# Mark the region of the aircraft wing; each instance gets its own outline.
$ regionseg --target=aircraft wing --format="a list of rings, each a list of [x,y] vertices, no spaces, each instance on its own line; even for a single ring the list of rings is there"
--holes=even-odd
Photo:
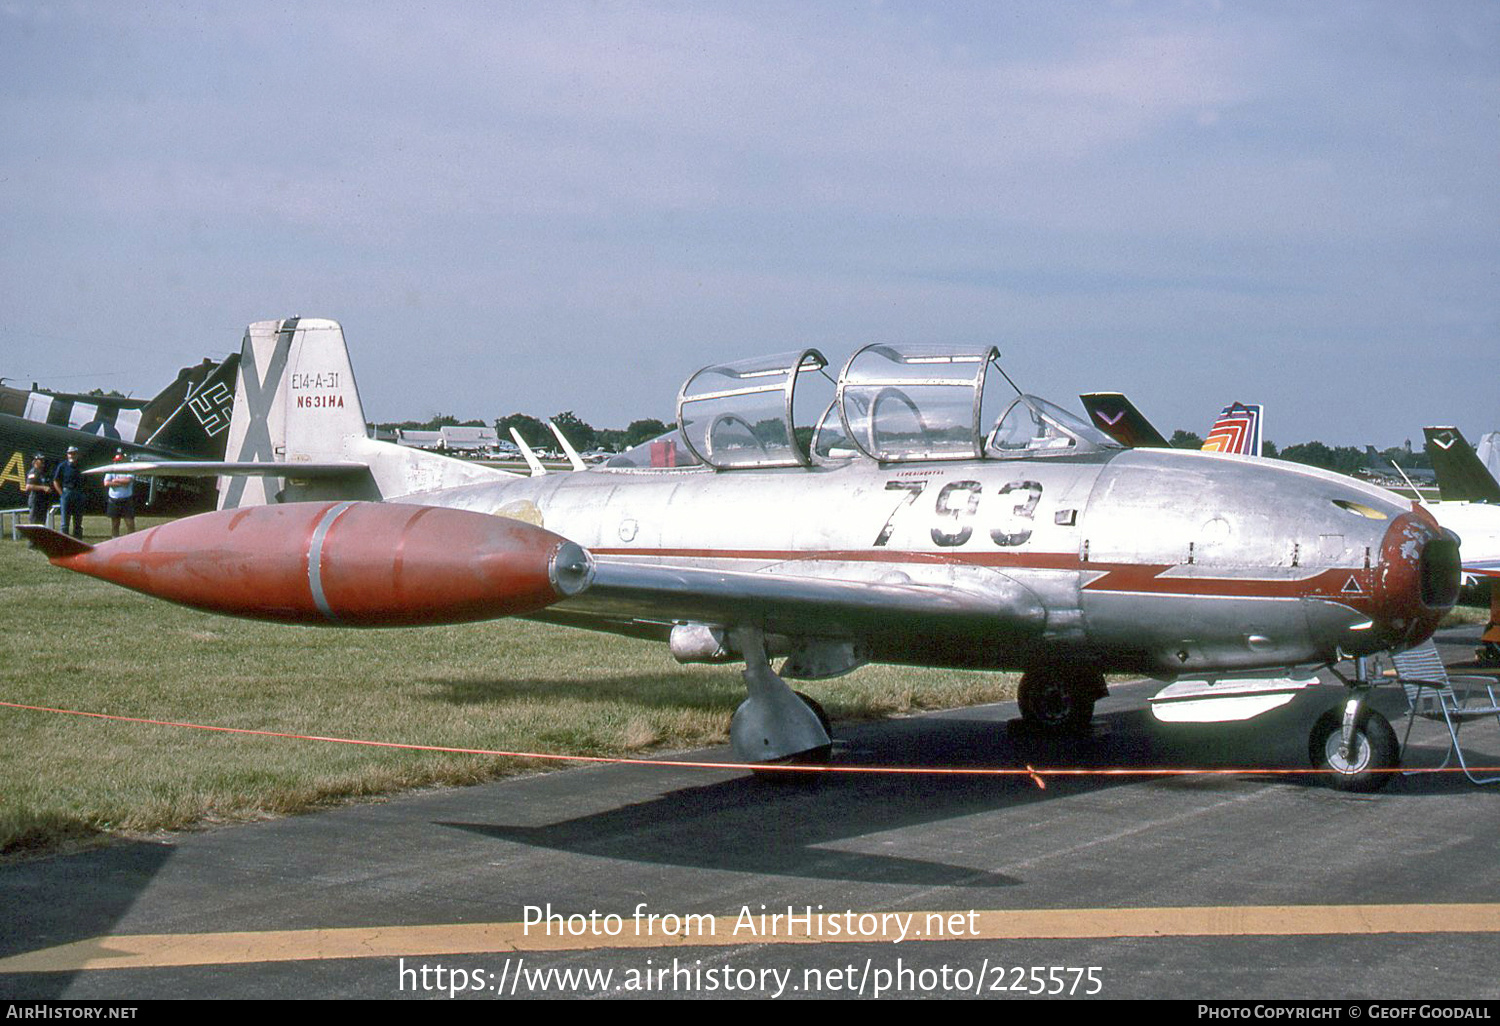
[[[1045,623],[1045,610],[1031,591],[1000,572],[981,568],[962,581],[916,580],[893,583],[847,576],[847,568],[836,577],[781,570],[755,572],[653,564],[607,555],[592,555],[592,579],[580,593],[558,607],[559,613],[588,615],[623,623],[681,622],[732,623],[755,622],[772,631],[845,635],[869,631],[947,634],[961,623],[963,629],[985,626],[1038,634]]]

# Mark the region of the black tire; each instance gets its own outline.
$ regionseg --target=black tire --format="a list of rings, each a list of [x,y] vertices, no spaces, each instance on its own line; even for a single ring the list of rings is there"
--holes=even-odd
[[[1352,792],[1374,792],[1388,785],[1393,775],[1391,771],[1400,765],[1399,743],[1388,720],[1376,710],[1363,709],[1356,725],[1353,757],[1347,761],[1340,758],[1338,752],[1342,739],[1343,708],[1339,707],[1326,711],[1315,723],[1309,738],[1309,757],[1312,765],[1320,769],[1331,770],[1330,782],[1336,789]]]
[[[1096,701],[1106,691],[1102,674],[1088,669],[1060,667],[1044,667],[1031,670],[1023,674],[1018,690],[1018,703],[1023,721],[1031,728],[1048,733],[1078,732],[1086,728],[1092,718]]]
[[[831,719],[819,702],[803,692],[794,691],[795,695],[814,712],[825,733],[832,735]]]

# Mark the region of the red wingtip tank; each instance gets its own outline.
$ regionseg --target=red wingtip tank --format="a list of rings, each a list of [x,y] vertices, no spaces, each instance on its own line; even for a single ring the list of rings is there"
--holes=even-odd
[[[591,567],[585,550],[555,534],[524,522],[467,511],[392,503],[342,502],[290,504],[218,511],[168,523],[90,547],[43,529],[31,532],[33,542],[54,564],[169,601],[210,612],[294,624],[383,627],[464,623],[535,612],[587,586]]]

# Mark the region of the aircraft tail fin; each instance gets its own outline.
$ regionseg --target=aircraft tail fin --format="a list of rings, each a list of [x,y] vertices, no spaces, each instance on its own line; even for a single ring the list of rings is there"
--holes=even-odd
[[[1424,427],[1426,450],[1435,472],[1442,501],[1474,501],[1500,503],[1500,486],[1457,427]]]
[[[330,319],[294,318],[256,322],[247,328],[240,355],[224,460],[232,464],[266,463],[264,475],[248,475],[241,469],[220,480],[220,508],[323,499],[386,499],[450,486],[513,477],[505,472],[442,455],[370,439],[341,326]],[[297,464],[363,466],[364,472],[297,476]]]
[[[1202,450],[1232,453],[1259,457],[1262,453],[1262,438],[1263,408],[1260,404],[1248,405],[1234,402],[1222,410],[1202,446]]]
[[[151,446],[209,459],[220,459],[224,455],[231,415],[240,354],[234,353],[218,363],[207,360],[196,367],[183,369],[176,381],[148,404],[142,414],[141,435],[137,440]]]
[[[1489,471],[1492,477],[1500,482],[1500,432],[1493,431],[1482,435],[1475,447],[1476,455]]]
[[[1118,393],[1090,393],[1079,396],[1094,425],[1114,439],[1129,448],[1169,448],[1170,444],[1125,395]]]

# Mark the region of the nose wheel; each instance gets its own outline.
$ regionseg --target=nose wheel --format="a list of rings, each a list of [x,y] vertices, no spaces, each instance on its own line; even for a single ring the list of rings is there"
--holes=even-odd
[[[1391,771],[1400,766],[1400,749],[1395,733],[1388,720],[1378,711],[1366,708],[1354,709],[1353,729],[1346,745],[1344,725],[1345,717],[1350,711],[1347,706],[1325,712],[1315,724],[1309,739],[1309,758],[1314,767],[1331,771],[1331,783],[1336,789],[1353,792],[1372,792],[1385,788],[1393,775]],[[1351,699],[1348,705],[1354,705],[1359,699]]]
[[[1343,677],[1335,667],[1328,667],[1349,688],[1343,705],[1327,711],[1315,722],[1309,738],[1309,759],[1314,767],[1331,771],[1331,783],[1336,789],[1353,792],[1374,792],[1387,786],[1401,759],[1401,747],[1389,722],[1382,714],[1368,706],[1366,701],[1372,689],[1370,665],[1367,657],[1359,657],[1354,661],[1355,671],[1353,680]]]

